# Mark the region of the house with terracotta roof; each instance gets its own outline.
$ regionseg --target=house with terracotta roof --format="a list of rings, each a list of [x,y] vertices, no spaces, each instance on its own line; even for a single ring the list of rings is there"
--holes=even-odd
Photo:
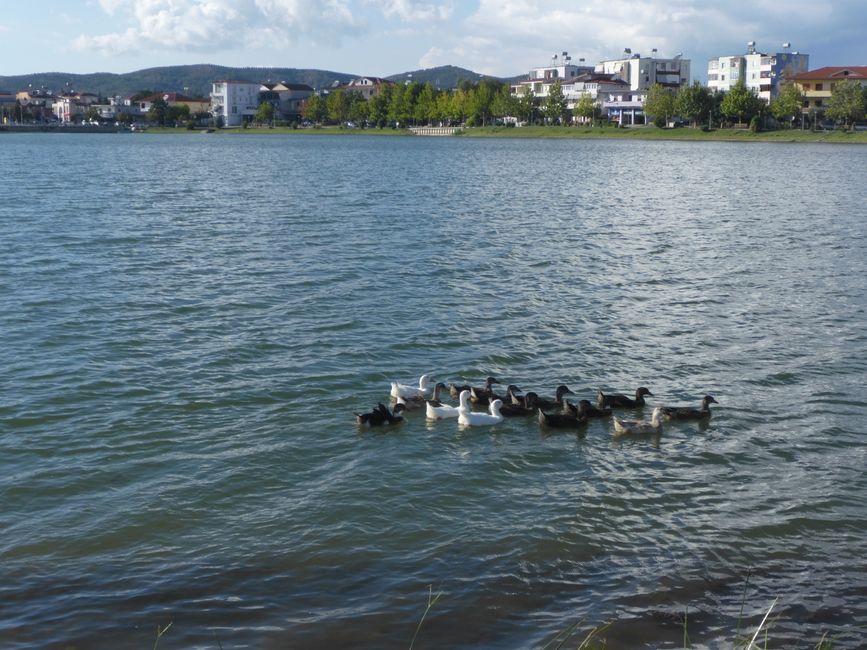
[[[790,78],[801,90],[805,97],[804,111],[823,111],[827,106],[835,84],[840,81],[848,80],[858,83],[862,88],[867,86],[867,66],[831,66],[801,73]]]
[[[385,85],[394,85],[395,82],[382,78],[374,77],[361,77],[350,80],[347,84],[341,84],[330,89],[331,91],[336,90],[341,90],[345,92],[354,92],[361,96],[363,99],[368,100],[373,96],[378,94]]]
[[[210,98],[192,98],[180,93],[172,92],[158,93],[137,99],[138,108],[138,112],[145,115],[151,108],[154,101],[161,99],[166,102],[169,107],[179,107],[184,105],[188,106],[191,115],[204,112],[210,112],[211,102]]]

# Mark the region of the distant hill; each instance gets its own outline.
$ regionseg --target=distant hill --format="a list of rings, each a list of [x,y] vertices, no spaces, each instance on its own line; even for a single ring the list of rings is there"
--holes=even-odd
[[[331,86],[335,81],[346,82],[359,75],[320,70],[287,68],[241,68],[201,64],[150,68],[123,74],[103,73],[77,74],[53,72],[13,76],[0,76],[0,89],[16,92],[30,87],[60,92],[68,89],[92,92],[102,96],[129,95],[145,89],[170,92],[178,92],[194,96],[210,96],[213,81],[221,79],[240,79],[255,82],[282,81],[307,84],[315,88]]]
[[[362,75],[312,69],[278,68],[229,67],[205,64],[149,68],[124,74],[104,73],[77,74],[57,72],[38,73],[14,76],[0,76],[0,89],[15,92],[31,87],[59,92],[66,90],[88,91],[104,97],[119,95],[126,96],[144,90],[178,92],[193,96],[205,97],[210,95],[213,82],[220,79],[239,79],[253,82],[282,81],[306,84],[318,89],[332,86],[336,80],[342,83]],[[446,89],[455,88],[462,79],[476,82],[483,76],[467,69],[449,65],[391,75],[388,79],[395,81],[416,80],[422,83],[430,82],[435,88]],[[507,82],[514,78],[502,79]]]
[[[445,89],[451,89],[456,88],[461,80],[467,80],[474,83],[485,76],[471,70],[449,65],[417,70],[394,75],[386,78],[392,81],[417,81],[421,83],[430,83],[434,88]],[[524,78],[525,74],[518,77],[503,78],[493,77],[508,83],[517,78]]]

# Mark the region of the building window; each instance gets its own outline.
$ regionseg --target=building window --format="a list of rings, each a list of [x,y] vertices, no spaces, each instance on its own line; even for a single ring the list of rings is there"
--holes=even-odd
[[[815,88],[815,90],[819,91],[823,90],[823,84],[821,83],[816,83]]]
[[[823,104],[821,99],[817,99],[815,103],[816,108],[817,107],[821,107]]]

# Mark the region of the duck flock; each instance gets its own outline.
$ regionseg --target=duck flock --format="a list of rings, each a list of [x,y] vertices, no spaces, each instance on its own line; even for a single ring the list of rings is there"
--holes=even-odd
[[[653,397],[653,393],[645,387],[638,387],[633,398],[623,394],[605,394],[601,391],[597,391],[595,405],[585,398],[572,404],[566,396],[575,394],[565,385],[558,385],[551,399],[530,391],[523,393],[516,385],[508,385],[504,394],[498,394],[493,386],[500,383],[495,377],[488,377],[482,386],[446,384],[434,381],[431,375],[421,375],[417,386],[392,382],[390,394],[394,404],[392,409],[380,402],[369,413],[355,413],[357,425],[367,427],[392,425],[403,422],[403,412],[424,408],[427,420],[457,419],[461,426],[487,426],[499,424],[507,417],[536,417],[542,428],[583,428],[593,418],[612,418],[614,436],[633,434],[660,434],[664,421],[702,421],[711,417],[710,405],[719,403],[710,395],[704,395],[699,408],[684,406],[655,406],[649,421],[637,420],[624,420],[613,414],[613,409],[634,409],[646,406],[645,397]],[[444,394],[448,394],[457,405],[444,403]]]

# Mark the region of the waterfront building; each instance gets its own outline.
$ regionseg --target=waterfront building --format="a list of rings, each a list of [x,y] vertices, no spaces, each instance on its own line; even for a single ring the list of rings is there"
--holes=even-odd
[[[260,88],[260,101],[272,103],[275,111],[275,117],[284,120],[298,119],[301,114],[301,107],[305,100],[314,94],[314,89],[306,84],[294,84],[285,82],[262,84]]]
[[[794,75],[791,79],[801,90],[805,97],[804,110],[810,112],[823,111],[827,106],[836,82],[846,80],[855,82],[863,87],[867,87],[867,66],[854,66],[844,67],[839,66],[835,67],[824,67],[816,70],[804,72]]]
[[[742,79],[747,88],[753,90],[759,98],[768,103],[779,94],[780,86],[783,81],[808,70],[809,55],[791,51],[789,43],[783,43],[783,51],[772,54],[757,51],[755,41],[747,43],[747,54],[721,56],[708,60],[708,87],[713,92],[728,91]]]
[[[192,98],[180,93],[172,92],[166,92],[162,93],[158,92],[137,100],[138,114],[146,114],[151,108],[155,100],[162,99],[170,107],[188,106],[191,115],[206,112],[210,112],[211,106],[211,100],[208,98]]]
[[[259,96],[261,84],[240,80],[220,80],[212,83],[211,104],[211,111],[216,121],[222,118],[223,126],[230,127],[240,126],[244,121],[251,121],[255,115],[259,105]]]
[[[593,73],[593,66],[585,65],[583,58],[579,60],[579,64],[574,64],[568,52],[552,55],[550,64],[531,68],[526,79],[520,81],[511,85],[511,91],[513,95],[520,96],[527,92],[542,100],[546,98],[555,82],[560,81],[562,89],[570,106],[574,104],[575,98],[570,96],[567,92],[567,86],[571,86],[582,75]]]
[[[379,94],[384,87],[388,85],[394,85],[395,82],[382,78],[374,77],[361,77],[350,80],[348,83],[335,86],[330,90],[335,90],[339,89],[345,92],[355,92],[363,99],[368,100],[373,96]]]
[[[595,66],[595,71],[599,73],[610,74],[628,83],[630,92],[638,94],[645,94],[648,89],[655,84],[659,84],[673,92],[677,92],[680,87],[690,83],[690,60],[683,58],[681,52],[670,58],[662,58],[657,56],[657,50],[653,48],[651,56],[642,56],[638,53],[632,53],[630,48],[626,48],[621,58],[603,61]]]
[[[643,124],[645,120],[643,111],[648,89],[655,84],[659,84],[674,94],[684,85],[689,85],[691,76],[691,60],[683,58],[681,52],[669,58],[659,57],[656,48],[652,49],[650,56],[643,56],[626,48],[620,58],[603,61],[595,66],[596,73],[610,74],[614,79],[619,79],[626,84],[617,93],[610,93],[603,105],[603,110],[609,118],[623,125]]]

